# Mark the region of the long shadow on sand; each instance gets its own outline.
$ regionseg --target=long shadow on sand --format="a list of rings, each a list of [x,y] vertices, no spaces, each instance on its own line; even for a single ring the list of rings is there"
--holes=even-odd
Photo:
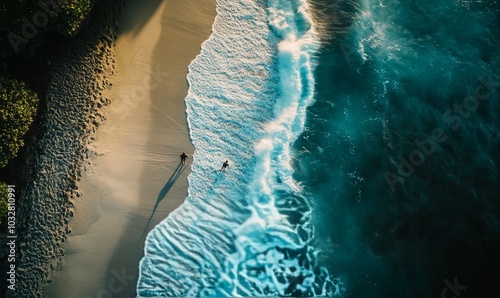
[[[157,200],[147,224],[138,242],[138,245],[141,244],[141,240],[143,239],[152,220],[156,210],[160,203],[166,196],[172,187],[187,167],[187,165],[185,168],[181,161],[174,171],[172,175],[161,190],[159,194],[158,195]]]

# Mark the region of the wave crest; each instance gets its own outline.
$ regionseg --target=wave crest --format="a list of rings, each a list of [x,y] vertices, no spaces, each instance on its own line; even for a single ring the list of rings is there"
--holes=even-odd
[[[305,1],[269,0],[266,7],[247,1],[235,2],[219,1],[212,37],[203,45],[201,54],[191,63],[188,78],[190,88],[186,102],[191,138],[196,149],[192,173],[189,177],[189,195],[184,204],[175,211],[149,234],[146,243],[145,256],[141,262],[138,292],[141,296],[169,295],[178,296],[253,296],[276,295],[311,296],[333,296],[341,293],[342,284],[316,263],[316,251],[309,245],[312,235],[310,223],[310,208],[299,186],[293,179],[291,145],[303,130],[307,108],[313,101],[314,88],[313,59],[318,43]],[[231,164],[229,172],[220,173],[217,166],[227,159]]]

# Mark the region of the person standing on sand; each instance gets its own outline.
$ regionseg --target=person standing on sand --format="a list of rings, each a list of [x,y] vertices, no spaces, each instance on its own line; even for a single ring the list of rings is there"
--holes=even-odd
[[[225,170],[229,165],[228,161],[226,160],[223,164],[221,170],[220,169],[221,173],[223,171],[225,171]]]
[[[180,156],[182,165],[184,165],[188,156],[187,153],[186,155],[184,151]]]

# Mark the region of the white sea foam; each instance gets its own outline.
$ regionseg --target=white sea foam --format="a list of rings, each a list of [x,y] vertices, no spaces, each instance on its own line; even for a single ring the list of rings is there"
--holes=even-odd
[[[281,0],[232,2],[221,0],[218,4],[217,14],[212,36],[203,44],[201,54],[190,64],[188,79],[190,87],[186,101],[189,127],[195,150],[192,172],[189,178],[189,195],[184,204],[175,211],[149,234],[146,241],[145,256],[141,262],[138,292],[140,296],[235,296],[292,295],[296,296],[333,295],[340,293],[340,282],[330,277],[327,271],[316,264],[314,249],[308,245],[312,235],[309,222],[310,210],[307,202],[301,195],[301,189],[293,179],[291,145],[303,130],[307,106],[312,103],[314,90],[313,63],[312,59],[318,44],[311,20],[307,14],[307,3],[303,0]],[[225,160],[229,160],[230,166],[226,172],[219,172],[220,167]]]

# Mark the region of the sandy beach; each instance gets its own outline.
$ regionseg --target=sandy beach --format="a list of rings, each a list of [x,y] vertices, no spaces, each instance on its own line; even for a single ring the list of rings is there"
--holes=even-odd
[[[215,13],[215,1],[153,1],[143,2],[131,0],[126,2],[119,20],[120,32],[117,39],[115,51],[116,74],[109,79],[114,86],[103,95],[111,100],[111,104],[102,110],[107,119],[98,129],[89,148],[94,154],[85,164],[79,184],[80,197],[74,200],[75,211],[69,225],[72,232],[63,248],[66,252],[62,265],[53,275],[52,283],[46,289],[47,297],[134,297],[139,263],[142,256],[145,236],[152,229],[183,201],[187,194],[187,182],[193,150],[186,125],[184,98],[187,93],[187,67],[200,51],[201,43],[209,37]],[[185,166],[180,166],[179,155],[184,151],[190,156]]]

